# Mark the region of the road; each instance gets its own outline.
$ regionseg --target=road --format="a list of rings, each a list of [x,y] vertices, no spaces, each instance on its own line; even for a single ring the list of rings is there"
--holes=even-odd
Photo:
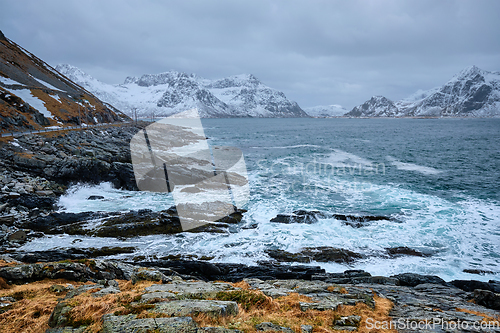
[[[17,137],[30,134],[34,134],[52,132],[56,131],[71,130],[78,130],[92,128],[109,126],[114,125],[120,125],[124,124],[133,123],[130,121],[126,121],[128,122],[110,123],[98,124],[94,125],[76,126],[67,127],[53,128],[48,128],[40,130],[34,130],[22,132],[2,133],[0,137],[4,138],[5,137]]]

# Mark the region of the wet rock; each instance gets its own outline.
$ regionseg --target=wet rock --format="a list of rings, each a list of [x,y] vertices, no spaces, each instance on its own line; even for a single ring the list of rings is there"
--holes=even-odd
[[[157,303],[152,311],[164,314],[168,316],[186,316],[192,314],[198,314],[203,313],[212,316],[218,316],[238,315],[238,306],[236,302],[228,301],[202,300],[173,300],[173,301]]]
[[[263,262],[256,266],[248,266],[241,264],[211,263],[200,261],[171,261],[158,260],[151,262],[143,262],[133,263],[137,265],[149,267],[169,268],[182,275],[195,277],[202,280],[211,281],[220,280],[232,282],[237,282],[249,278],[257,278],[262,280],[285,279],[298,279],[311,280],[313,275],[325,273],[324,269],[317,266],[285,265],[268,262]]]
[[[29,209],[34,209],[36,208],[41,209],[52,210],[53,209],[57,199],[54,197],[43,196],[37,195],[23,195],[9,202],[11,206],[23,206]]]
[[[308,256],[304,255],[300,253],[292,253],[282,250],[277,249],[279,250],[265,250],[266,254],[268,254],[271,258],[275,259],[280,262],[291,262],[306,263],[310,263],[312,260],[312,258]]]
[[[278,332],[289,333],[293,333],[295,332],[291,329],[287,327],[282,327],[278,325],[274,324],[270,322],[265,322],[255,325],[256,330],[259,331],[269,331]]]
[[[50,214],[51,215],[35,218],[35,219],[26,221],[22,226],[25,228],[37,231],[41,231],[47,233],[60,233],[59,227],[77,223],[82,221],[86,221],[100,217],[100,215],[93,212],[72,213],[60,212],[54,212]]]
[[[500,293],[495,293],[491,291],[487,290],[476,289],[475,291],[474,289],[474,298],[475,303],[486,307],[490,309],[496,310],[500,310]]]
[[[68,261],[47,263],[40,263],[20,265],[12,267],[6,267],[0,268],[0,276],[11,283],[24,283],[42,280],[47,278],[52,279],[57,279],[61,278],[76,281],[91,281],[120,279],[125,280],[131,280],[134,275],[137,275],[139,270],[144,269],[123,263],[100,260],[91,260],[83,259],[78,262],[72,262]],[[160,272],[150,268],[151,277],[161,276],[166,282],[171,280]],[[142,278],[147,279],[149,275],[144,275]]]
[[[448,285],[445,281],[437,276],[427,275],[423,275],[412,273],[402,273],[404,274],[399,274],[391,276],[399,281],[399,285],[403,286],[407,286],[414,287],[420,284],[435,284]]]
[[[17,251],[11,255],[18,260],[26,263],[47,262],[61,261],[71,259],[71,260],[93,258],[105,256],[112,256],[123,253],[132,253],[136,251],[136,248],[132,247],[104,247],[100,248],[71,248],[63,250],[57,250],[39,251],[27,252]]]
[[[407,247],[395,247],[393,248],[386,248],[387,253],[392,257],[408,256],[412,256],[423,257],[430,256],[427,254],[425,254],[417,250],[412,249]]]
[[[364,257],[362,255],[349,250],[330,247],[319,247],[315,248],[309,247],[303,249],[298,253],[292,253],[281,250],[266,250],[266,253],[271,257],[281,262],[295,262],[308,263],[312,261],[323,262],[349,263]]]
[[[106,199],[104,198],[106,197],[97,195],[93,195],[91,196],[90,196],[86,199],[89,200],[99,200]]]
[[[495,274],[495,272],[487,270],[471,269],[464,269],[463,272],[471,274],[482,275],[491,274]]]
[[[300,210],[292,212],[294,214],[279,214],[274,218],[270,220],[270,222],[283,223],[287,224],[294,223],[303,223],[310,224],[314,223],[318,221],[318,215],[323,216],[321,212],[317,211],[311,211]]]
[[[350,283],[357,284],[373,284],[392,285],[399,285],[399,280],[394,278],[381,276],[368,276],[366,277],[359,277],[351,278]]]
[[[312,280],[320,280],[328,283],[337,284],[345,284],[352,283],[354,279],[358,278],[371,277],[370,273],[360,270],[347,270],[342,273],[324,273],[316,274],[312,276]]]
[[[487,282],[472,280],[454,280],[450,282],[453,286],[454,286],[468,292],[472,292],[476,289],[486,290],[491,291],[495,293],[500,293],[500,284],[493,281]]]
[[[356,215],[334,214],[333,213],[332,218],[343,222],[343,224],[350,226],[354,228],[360,228],[371,224],[371,222],[378,221],[394,221],[394,219],[390,217],[385,216],[369,215],[362,215],[360,216]]]

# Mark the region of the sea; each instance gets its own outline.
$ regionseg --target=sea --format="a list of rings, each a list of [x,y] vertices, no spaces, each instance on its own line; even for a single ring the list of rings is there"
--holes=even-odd
[[[204,130],[210,144],[237,147],[243,152],[249,177],[250,197],[241,225],[231,226],[226,234],[184,233],[173,235],[156,235],[125,239],[56,235],[32,240],[19,249],[29,251],[110,246],[135,246],[138,252],[116,256],[123,259],[141,255],[149,258],[180,254],[213,257],[212,262],[241,263],[252,265],[271,260],[265,250],[279,249],[295,253],[306,247],[332,247],[346,249],[363,254],[366,258],[347,264],[313,262],[307,265],[320,266],[329,272],[341,272],[348,269],[362,269],[374,275],[389,275],[407,272],[436,275],[446,280],[459,279],[500,280],[500,119],[263,119],[202,119]],[[163,193],[135,192],[115,189],[108,182],[97,185],[74,184],[59,201],[59,210],[69,212],[96,211],[123,211],[143,209],[164,210],[175,204],[170,194]],[[300,209],[313,210],[336,214],[388,216],[390,220],[375,221],[361,228],[355,228],[333,218],[322,218],[314,224],[285,224],[269,222],[278,214],[288,214]],[[387,257],[386,248],[406,247],[422,252],[427,256]],[[105,196],[104,200],[87,201],[90,195]],[[463,270],[476,270],[483,274],[470,274]]]

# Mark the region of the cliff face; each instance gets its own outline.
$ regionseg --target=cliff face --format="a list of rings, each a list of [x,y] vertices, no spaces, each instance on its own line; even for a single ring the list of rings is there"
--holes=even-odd
[[[62,127],[66,125],[107,123],[125,120],[129,118],[112,107],[103,103],[93,95],[56,71],[49,65],[34,55],[8,39],[0,31],[0,131],[5,132],[38,129],[48,126],[58,126]]]

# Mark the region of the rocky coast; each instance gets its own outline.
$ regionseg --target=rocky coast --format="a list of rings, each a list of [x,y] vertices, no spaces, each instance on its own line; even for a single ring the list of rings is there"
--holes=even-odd
[[[0,148],[0,326],[6,332],[222,332],[333,332],[337,331],[384,332],[500,332],[500,327],[488,324],[498,322],[500,312],[500,281],[444,280],[439,277],[409,273],[384,277],[357,270],[332,273],[316,266],[304,265],[313,262],[333,262],[347,264],[366,258],[366,255],[339,248],[327,247],[305,248],[295,254],[279,249],[266,251],[271,259],[256,266],[210,262],[211,258],[189,253],[184,255],[148,258],[134,255],[134,247],[73,248],[40,252],[19,252],[20,246],[34,238],[57,234],[126,238],[156,234],[174,234],[183,232],[174,206],[162,211],[141,210],[125,212],[95,212],[67,213],[58,211],[57,200],[71,184],[111,182],[117,188],[136,190],[128,142],[146,124],[141,123],[78,131],[65,131],[1,139]],[[301,210],[288,214],[278,214],[271,223],[316,223],[319,218],[332,217],[353,228],[360,228],[380,220],[401,223],[389,217],[350,215]],[[226,233],[230,228],[241,224],[246,211],[236,208],[234,213],[213,223],[188,232]],[[396,247],[372,255],[387,257],[416,256],[423,257],[433,255],[405,247]],[[115,260],[115,254],[130,254],[127,260]],[[103,199],[89,196],[88,200]]]

